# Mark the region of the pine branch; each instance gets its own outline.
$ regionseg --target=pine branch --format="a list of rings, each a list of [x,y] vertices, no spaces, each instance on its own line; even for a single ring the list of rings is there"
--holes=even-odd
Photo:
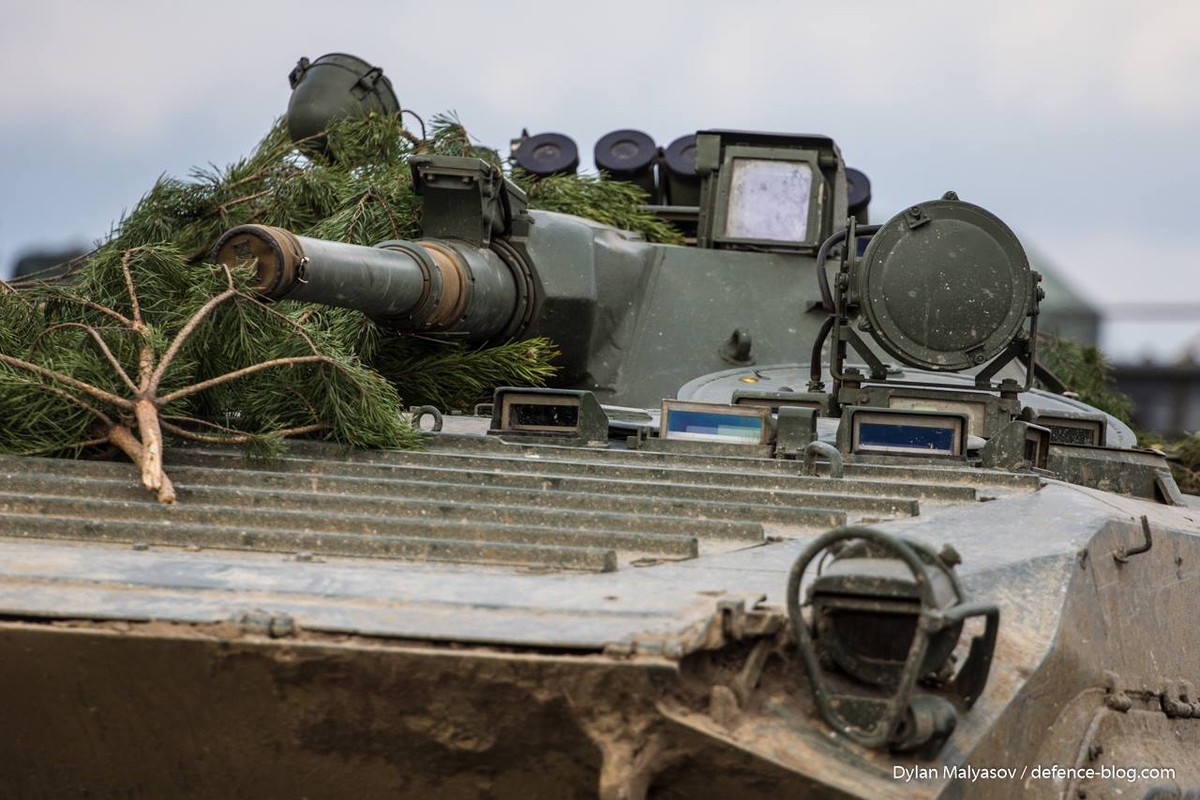
[[[160,360],[158,365],[150,375],[149,385],[145,388],[155,391],[161,382],[163,375],[170,366],[180,350],[197,328],[216,307],[239,294],[236,289],[230,288],[211,299],[183,325]]]
[[[305,356],[275,359],[268,361],[262,362],[212,378],[176,391],[157,399],[160,404],[165,405],[182,398],[238,379],[265,370],[283,366],[293,366],[302,364],[317,363],[327,364],[336,367],[332,360],[322,355]]]
[[[165,500],[175,495],[160,463],[166,436],[270,448],[287,436],[320,436],[364,447],[415,447],[422,438],[404,418],[400,391],[413,400],[436,398],[448,408],[488,394],[496,383],[540,384],[552,371],[553,348],[546,342],[469,351],[456,344],[415,339],[398,342],[357,312],[280,303],[268,307],[254,298],[252,271],[233,271],[204,263],[214,242],[228,227],[253,220],[286,227],[304,235],[370,245],[386,239],[419,237],[421,200],[414,192],[405,159],[417,152],[478,156],[499,164],[498,155],[475,144],[455,117],[435,118],[428,138],[407,132],[396,116],[338,122],[322,137],[322,151],[291,143],[280,121],[248,157],[223,169],[193,170],[191,182],[163,176],[121,221],[108,241],[75,263],[68,284],[0,285],[0,413],[16,421],[0,431],[0,449],[10,452],[81,453],[84,448],[109,442],[138,464],[145,485]]]
[[[112,367],[114,371],[131,392],[137,392],[138,388],[113,353],[99,333],[93,326],[75,322],[63,322],[52,326],[41,332],[36,337],[32,346],[31,351],[48,335],[59,330],[72,329],[82,329],[94,342],[101,353]]]
[[[256,438],[255,434],[239,432],[229,429],[230,433],[225,436],[201,434],[171,423],[164,418],[161,422],[162,428],[182,438],[203,443],[223,445],[240,445],[249,443]],[[282,437],[301,436],[321,432],[328,429],[328,425],[324,423],[315,423],[310,425],[281,429],[272,433],[277,436]]]
[[[51,381],[65,385],[83,392],[96,399],[126,410],[132,410],[133,402],[110,393],[72,377],[11,356],[0,353],[0,362],[21,370],[34,374]]]

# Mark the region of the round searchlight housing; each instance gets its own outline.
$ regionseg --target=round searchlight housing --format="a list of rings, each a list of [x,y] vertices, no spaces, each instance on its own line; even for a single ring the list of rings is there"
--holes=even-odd
[[[910,366],[932,370],[957,371],[988,363],[1022,334],[1022,325],[1037,304],[1029,261],[1016,236],[999,218],[981,207],[959,200],[950,192],[945,198],[918,204],[892,218],[874,235],[853,272],[853,300],[859,305],[859,327],[868,330],[885,351]]]
[[[288,77],[292,90],[286,117],[289,136],[296,142],[318,136],[335,120],[362,117],[372,112],[386,115],[401,113],[400,105],[390,82],[380,69],[353,55],[341,53],[330,53],[311,61],[302,57]]]

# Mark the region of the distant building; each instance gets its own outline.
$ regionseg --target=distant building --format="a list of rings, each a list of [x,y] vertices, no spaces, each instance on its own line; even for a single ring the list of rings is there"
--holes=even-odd
[[[1112,376],[1116,389],[1130,397],[1134,403],[1133,420],[1136,426],[1169,439],[1182,437],[1200,431],[1200,341],[1193,341],[1175,364],[1161,364],[1149,362],[1137,364],[1114,364]],[[1037,252],[1027,248],[1032,267],[1043,276],[1042,285],[1046,295],[1041,305],[1038,329],[1076,342],[1094,345],[1098,343],[1102,316],[1098,310],[1064,280],[1059,271]]]
[[[1058,270],[1039,253],[1027,247],[1026,251],[1032,268],[1042,275],[1041,286],[1046,296],[1040,305],[1039,331],[1048,333],[1083,344],[1096,345],[1099,340],[1101,313],[1069,285]]]
[[[1135,402],[1134,421],[1138,426],[1167,438],[1180,438],[1200,431],[1200,365],[1188,354],[1176,364],[1163,364],[1151,363],[1114,365],[1113,374],[1118,390],[1128,395]]]
[[[16,260],[11,274],[13,279],[33,276],[41,278],[50,278],[60,274],[62,270],[50,270],[50,268],[64,263],[85,254],[86,249],[80,246],[67,247],[51,249],[40,249],[27,252]]]
[[[1182,345],[1173,358],[1160,362],[1147,358],[1142,361],[1114,364],[1113,375],[1117,388],[1135,402],[1133,418],[1137,426],[1170,439],[1180,438],[1200,432],[1200,335],[1196,335]],[[1170,322],[1178,320],[1193,329],[1200,324],[1200,305],[1186,301],[1167,300],[1155,303],[1127,304],[1121,317],[1128,315],[1138,319]]]

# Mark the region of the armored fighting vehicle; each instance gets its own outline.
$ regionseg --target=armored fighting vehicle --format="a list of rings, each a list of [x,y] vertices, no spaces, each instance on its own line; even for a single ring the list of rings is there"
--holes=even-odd
[[[476,797],[1200,798],[1200,625],[1200,506],[1180,493],[1161,454],[1139,448],[1128,426],[1058,390],[1037,364],[1039,281],[1015,235],[995,215],[952,194],[915,204],[881,225],[865,224],[870,187],[829,137],[706,129],[660,150],[642,133],[618,130],[597,145],[597,165],[609,178],[643,184],[656,212],[685,232],[685,245],[663,245],[587,219],[528,209],[524,193],[488,161],[435,155],[412,159],[412,179],[424,201],[423,238],[370,248],[313,240],[275,227],[241,226],[214,243],[214,260],[256,271],[263,296],[359,308],[399,334],[456,334],[476,343],[549,335],[565,354],[555,387],[502,387],[475,416],[418,410],[430,433],[423,452],[361,451],[301,441],[263,463],[217,447],[172,448],[167,454],[181,502],[161,507],[132,487],[130,465],[8,457],[0,528],[0,706],[4,711],[0,784],[7,796]],[[303,137],[336,113],[399,108],[383,75],[351,56],[331,55],[297,68],[290,120]],[[515,160],[534,175],[576,168],[575,144],[553,133],[519,140]]]

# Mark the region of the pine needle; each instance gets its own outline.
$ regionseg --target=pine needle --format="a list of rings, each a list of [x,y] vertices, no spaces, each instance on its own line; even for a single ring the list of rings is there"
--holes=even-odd
[[[1078,395],[1079,399],[1129,424],[1133,406],[1132,400],[1114,388],[1111,376],[1111,368],[1101,351],[1095,346],[1082,344],[1054,336],[1039,336],[1038,347],[1038,359],[1059,378],[1070,391]]]
[[[397,116],[373,116],[334,124],[318,146],[292,144],[279,120],[248,156],[222,169],[211,165],[193,170],[187,179],[161,176],[103,245],[73,265],[70,279],[57,283],[29,282],[18,291],[0,286],[0,444],[0,452],[81,456],[113,444],[143,467],[143,481],[163,499],[174,498],[169,479],[161,473],[161,448],[179,440],[239,444],[255,454],[277,453],[286,436],[317,436],[361,447],[416,447],[421,441],[404,412],[405,406],[431,404],[450,411],[489,399],[497,385],[541,385],[553,375],[557,350],[549,340],[535,339],[473,350],[447,339],[391,336],[359,312],[282,302],[268,306],[255,299],[250,276],[208,263],[212,246],[224,231],[247,222],[274,225],[311,237],[370,246],[386,240],[420,235],[421,198],[414,193],[407,158],[424,153],[479,157],[500,165],[498,153],[479,146],[454,114],[433,117],[427,139],[412,135]],[[678,241],[678,233],[643,209],[644,195],[633,186],[586,177],[558,177],[537,181],[515,176],[529,190],[532,207],[571,213],[637,232],[654,241]]]

